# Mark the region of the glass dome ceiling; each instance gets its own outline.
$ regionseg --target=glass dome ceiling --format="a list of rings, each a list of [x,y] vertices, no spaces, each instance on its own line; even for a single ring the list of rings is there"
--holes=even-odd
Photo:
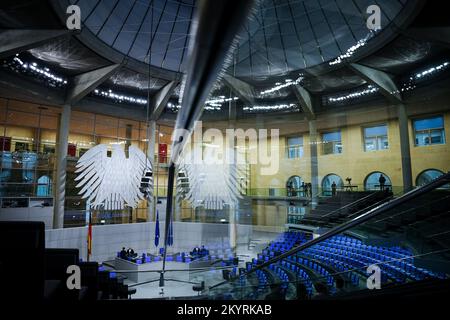
[[[347,54],[359,43],[368,41],[374,34],[366,26],[368,6],[375,4],[381,8],[381,25],[382,29],[389,25],[403,9],[409,0],[261,0],[258,4],[253,18],[246,24],[234,53],[233,64],[229,70],[232,75],[249,79],[263,80],[269,77],[285,75],[293,71],[307,68],[324,63],[330,63],[338,57]],[[150,53],[150,63],[154,66],[177,72],[184,72],[191,23],[197,0],[73,0],[69,1],[80,6],[84,25],[103,42],[125,55],[142,62],[147,62]]]
[[[86,27],[100,39],[111,47],[128,56],[143,62],[147,62],[150,53],[150,63],[155,66],[177,72],[183,70],[187,49],[191,22],[195,6],[195,0],[81,0],[70,2],[80,6],[82,21]]]
[[[338,57],[349,53],[355,45],[367,42],[375,34],[365,26],[369,15],[366,13],[368,6],[375,4],[381,8],[381,29],[383,29],[394,20],[406,4],[407,0],[264,0],[259,3],[256,15],[246,26],[239,44],[234,54],[234,76],[263,80],[268,77],[284,75],[290,72],[307,68],[326,62],[331,63]]]

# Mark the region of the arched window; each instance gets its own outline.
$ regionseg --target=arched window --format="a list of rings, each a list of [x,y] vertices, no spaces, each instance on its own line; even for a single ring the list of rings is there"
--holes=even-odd
[[[384,173],[380,172],[376,171],[378,172],[373,172],[367,176],[365,180],[364,187],[367,190],[380,190],[380,177],[383,176],[385,180],[384,185],[390,189],[392,190],[392,184],[390,179],[389,176]]]
[[[331,196],[332,194],[332,187],[333,182],[336,183],[337,189],[343,188],[343,181],[340,176],[339,176],[335,174],[328,174],[323,178],[322,183],[322,191],[323,195],[327,196]]]
[[[299,194],[299,192],[303,191],[301,188],[303,181],[300,176],[291,176],[288,180],[286,184],[287,191],[287,195],[290,196],[298,196]]]
[[[47,176],[43,175],[45,176],[41,176],[38,180],[37,189],[36,195],[39,197],[40,196],[50,196],[51,194],[51,179]]]
[[[416,181],[416,186],[421,186],[426,184],[430,182],[435,179],[444,174],[442,171],[435,169],[428,169],[423,171],[417,176]]]

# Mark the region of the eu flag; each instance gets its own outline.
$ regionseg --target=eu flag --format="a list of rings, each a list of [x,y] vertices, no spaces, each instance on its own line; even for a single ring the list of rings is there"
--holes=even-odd
[[[154,243],[157,248],[159,244],[160,231],[159,226],[159,211],[157,210],[156,224],[155,227],[155,236]]]

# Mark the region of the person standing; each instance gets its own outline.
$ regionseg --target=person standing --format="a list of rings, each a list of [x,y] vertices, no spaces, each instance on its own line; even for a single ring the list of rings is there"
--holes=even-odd
[[[333,180],[332,186],[331,184],[332,194],[333,197],[336,196],[337,192],[337,186],[335,182]]]
[[[385,186],[386,178],[382,175],[384,174],[380,174],[379,180],[380,190],[383,191]]]

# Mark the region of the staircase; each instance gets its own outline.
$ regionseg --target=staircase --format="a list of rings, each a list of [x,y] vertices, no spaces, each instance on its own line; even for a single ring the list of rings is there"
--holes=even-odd
[[[341,192],[333,197],[321,198],[316,208],[312,209],[310,213],[305,215],[305,216],[301,223],[324,227],[332,227],[346,221],[356,213],[361,213],[361,210],[369,210],[373,206],[378,205],[392,198],[392,193],[387,191],[366,191],[362,192]]]

